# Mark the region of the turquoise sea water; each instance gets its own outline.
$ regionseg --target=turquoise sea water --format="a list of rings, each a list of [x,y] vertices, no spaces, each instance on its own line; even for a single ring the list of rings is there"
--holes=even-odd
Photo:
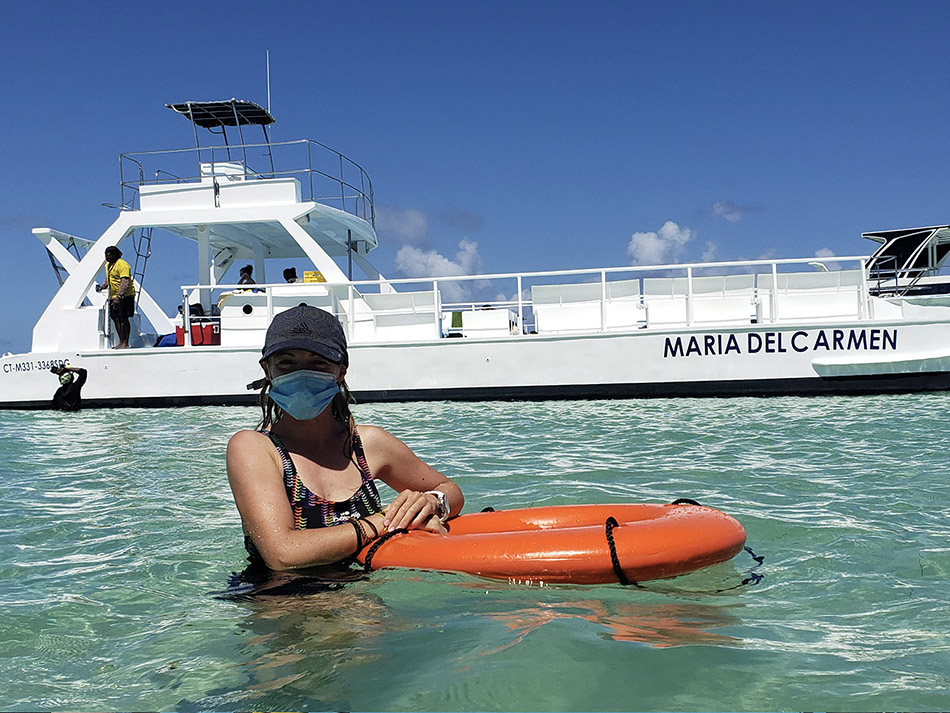
[[[598,502],[668,502],[684,495],[731,513],[745,525],[753,551],[764,557],[759,584],[740,584],[756,564],[747,553],[709,570],[635,589],[618,585],[526,587],[460,575],[400,570],[381,571],[336,591],[242,600],[215,597],[243,562],[240,526],[224,474],[224,445],[232,432],[257,422],[254,408],[98,410],[78,414],[0,411],[0,710],[669,710],[950,710],[950,495],[944,415],[950,408],[950,394],[908,396],[524,403],[362,405],[355,409],[358,420],[387,427],[462,486],[467,509]]]

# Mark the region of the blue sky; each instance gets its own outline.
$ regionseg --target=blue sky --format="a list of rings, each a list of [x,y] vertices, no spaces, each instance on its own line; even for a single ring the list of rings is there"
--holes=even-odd
[[[0,243],[4,247],[0,281],[8,306],[0,320],[0,352],[28,350],[32,326],[57,287],[44,249],[29,230],[40,225],[95,239],[116,216],[100,204],[119,202],[118,154],[122,152],[187,147],[194,141],[188,123],[164,107],[167,102],[237,97],[267,103],[265,51],[270,50],[274,139],[312,138],[342,151],[363,165],[374,181],[381,245],[373,258],[386,275],[410,274],[430,266],[497,272],[628,265],[651,256],[680,261],[866,253],[861,231],[947,223],[948,81],[946,39],[950,25],[950,2],[297,2],[31,3],[9,0],[0,5],[0,86],[6,109],[0,115]],[[193,278],[160,263],[147,288],[166,283],[171,294]]]

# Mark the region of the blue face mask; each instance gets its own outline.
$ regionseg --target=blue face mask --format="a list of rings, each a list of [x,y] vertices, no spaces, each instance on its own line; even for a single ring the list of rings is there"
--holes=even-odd
[[[272,379],[269,396],[278,406],[296,420],[310,420],[321,414],[339,391],[339,387],[334,376],[328,373],[308,370],[298,370]]]

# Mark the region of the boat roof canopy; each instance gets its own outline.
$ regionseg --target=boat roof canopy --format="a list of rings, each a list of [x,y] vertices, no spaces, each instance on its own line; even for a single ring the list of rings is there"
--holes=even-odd
[[[232,98],[228,100],[200,102],[188,102],[165,105],[191,121],[197,126],[210,129],[221,127],[231,127],[247,125],[253,125],[266,126],[276,121],[268,110],[254,102]]]
[[[919,227],[868,232],[862,233],[862,237],[872,240],[879,243],[885,243],[898,238],[902,238],[914,235],[924,239],[929,238],[934,231],[947,230],[949,226],[940,226]]]
[[[882,244],[870,257],[868,264],[871,271],[888,269],[902,273],[910,271],[938,270],[950,254],[950,226],[930,226],[924,227],[879,231],[863,233],[861,236]]]

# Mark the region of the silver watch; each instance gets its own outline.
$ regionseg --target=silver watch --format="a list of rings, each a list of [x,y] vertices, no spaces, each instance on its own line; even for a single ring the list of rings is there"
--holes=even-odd
[[[436,515],[440,522],[444,523],[448,520],[450,512],[447,497],[442,491],[436,490],[427,491],[427,494],[431,494],[436,496],[438,500],[436,511]]]

